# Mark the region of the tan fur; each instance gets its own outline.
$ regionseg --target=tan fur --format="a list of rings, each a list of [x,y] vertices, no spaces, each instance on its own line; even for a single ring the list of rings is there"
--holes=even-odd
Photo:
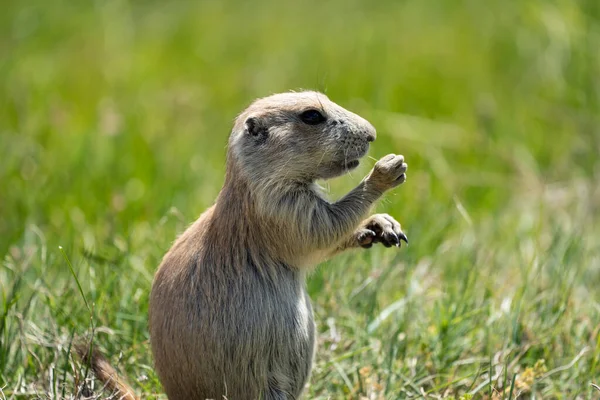
[[[87,342],[79,342],[74,345],[75,350],[84,364],[89,365],[95,376],[105,385],[105,389],[115,396],[115,398],[122,400],[140,400],[135,395],[134,391],[123,379],[119,377],[116,370],[112,367],[108,361],[95,347],[92,350]]]
[[[384,192],[404,182],[406,165],[402,156],[389,155],[378,161],[369,175],[353,190],[337,202],[331,203],[323,198],[314,182],[343,174],[356,166],[375,137],[375,130],[367,121],[332,102],[322,94],[314,92],[278,94],[255,101],[236,120],[229,141],[225,181],[216,202],[178,238],[163,260],[155,276],[150,299],[149,327],[156,371],[170,400],[201,399],[298,399],[310,375],[315,345],[315,329],[310,301],[305,288],[305,272],[317,263],[343,250],[380,242],[387,246],[399,245],[399,238],[406,239],[398,223],[389,215],[379,214],[365,220],[372,205]],[[327,119],[313,125],[300,116],[308,110],[317,110]]]

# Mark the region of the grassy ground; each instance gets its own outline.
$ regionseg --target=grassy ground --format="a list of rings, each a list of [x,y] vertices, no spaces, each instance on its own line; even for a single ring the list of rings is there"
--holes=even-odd
[[[306,398],[382,398],[587,399],[600,398],[600,346],[600,6],[598,0],[460,1],[410,0],[406,1],[208,2],[7,0],[0,16],[0,373],[0,398],[72,398],[85,372],[69,353],[72,336],[88,334],[94,324],[97,342],[141,394],[162,396],[152,366],[146,321],[150,285],[156,267],[175,236],[213,201],[222,183],[226,139],[234,116],[255,97],[296,88],[324,90],[334,101],[368,118],[380,132],[370,154],[375,159],[391,152],[404,154],[410,166],[407,184],[387,196],[377,207],[401,221],[412,242],[408,248],[356,251],[322,264],[308,281],[319,330],[319,351]],[[353,174],[327,183],[334,199],[357,183],[374,162],[369,159]],[[69,258],[92,310],[91,317],[64,256]]]

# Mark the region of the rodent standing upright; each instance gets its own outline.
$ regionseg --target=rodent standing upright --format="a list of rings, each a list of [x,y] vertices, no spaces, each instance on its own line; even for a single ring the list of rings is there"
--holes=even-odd
[[[373,126],[364,119],[332,102],[323,94],[315,92],[289,92],[255,100],[236,120],[229,140],[225,181],[214,205],[207,210],[175,242],[164,258],[156,274],[151,292],[149,324],[151,343],[157,373],[170,400],[207,399],[296,399],[300,397],[311,371],[315,346],[315,328],[310,300],[305,287],[305,274],[312,266],[345,249],[381,242],[388,247],[407,239],[398,223],[387,214],[377,214],[367,218],[371,206],[385,191],[405,182],[407,168],[403,156],[391,154],[381,158],[358,186],[337,202],[330,203],[321,196],[315,180],[335,177],[355,168],[377,135]],[[120,389],[125,396],[130,388]]]

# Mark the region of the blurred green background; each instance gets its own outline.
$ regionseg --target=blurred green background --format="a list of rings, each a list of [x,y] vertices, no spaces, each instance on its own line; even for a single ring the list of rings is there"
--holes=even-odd
[[[375,159],[391,152],[403,154],[409,164],[408,181],[381,201],[376,210],[396,216],[412,241],[408,248],[349,252],[322,265],[308,279],[319,333],[317,360],[306,398],[522,398],[593,399],[600,394],[591,384],[600,382],[600,2],[596,0],[330,1],[326,2],[214,1],[191,2],[129,1],[6,0],[0,14],[0,370],[0,387],[6,398],[74,398],[86,373],[70,354],[70,341],[95,329],[96,342],[144,397],[163,396],[152,366],[146,321],[149,289],[155,269],[174,238],[214,200],[222,184],[227,139],[234,117],[256,97],[303,88],[323,91],[337,103],[369,119],[379,131],[369,155]],[[367,157],[357,171],[325,184],[334,200],[355,185],[375,162]],[[87,300],[93,305],[91,317],[59,245],[72,263]]]

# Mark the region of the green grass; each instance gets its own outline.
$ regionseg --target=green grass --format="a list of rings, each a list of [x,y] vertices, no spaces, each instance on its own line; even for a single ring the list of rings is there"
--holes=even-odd
[[[408,182],[385,197],[376,209],[396,216],[410,237],[410,246],[401,250],[380,248],[344,254],[321,265],[308,280],[319,333],[319,350],[306,398],[446,398],[599,399],[600,345],[600,4],[597,0],[459,1],[410,0],[404,1],[208,2],[7,0],[0,17],[0,387],[6,398],[72,398],[86,370],[69,354],[72,337],[86,335],[95,326],[96,342],[142,395],[162,393],[152,365],[146,319],[153,272],[176,235],[213,202],[222,184],[226,141],[233,119],[253,98],[291,89],[308,88],[325,91],[332,100],[368,118],[379,130],[370,154],[375,159],[391,152],[404,154],[409,165]],[[335,199],[355,185],[375,162],[367,158],[357,173],[326,183]],[[70,260],[90,306],[90,313],[59,245]]]

